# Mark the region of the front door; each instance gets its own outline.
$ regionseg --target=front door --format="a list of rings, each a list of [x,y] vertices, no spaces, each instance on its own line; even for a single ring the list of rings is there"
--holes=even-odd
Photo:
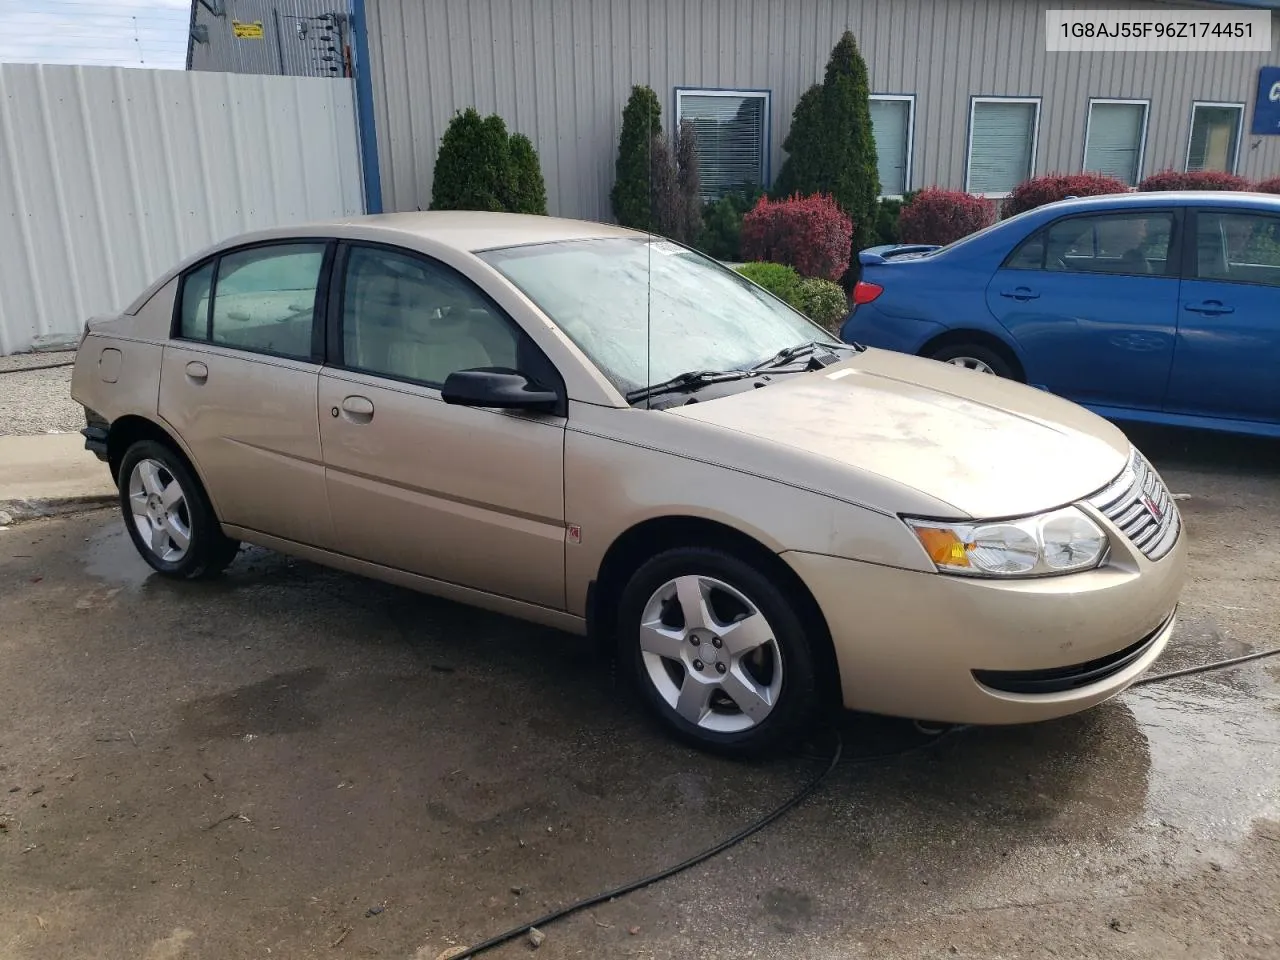
[[[192,269],[181,282],[178,328],[163,353],[158,412],[185,443],[222,522],[305,544],[322,544],[328,539],[329,517],[316,412],[320,347],[317,294],[329,245],[322,241],[271,244],[231,251]]]
[[[1136,210],[1066,218],[1053,222],[1024,241],[994,275],[986,293],[989,309],[1019,344],[1026,360],[1027,381],[1077,402],[1113,407],[1160,410],[1172,359],[1178,291],[1176,259],[1169,260],[1178,221],[1173,210]]]
[[[1194,237],[1187,274],[1181,285],[1177,343],[1165,409],[1170,413],[1280,423],[1280,266],[1280,217],[1230,210],[1202,210],[1195,214]]]
[[[550,387],[559,376],[525,334],[471,282],[447,266],[414,253],[387,247],[350,245],[339,258],[344,275],[337,343],[331,345],[331,365],[320,374],[319,415],[336,549],[360,559],[559,610],[565,606],[565,537],[563,468],[565,421],[561,416],[462,407],[442,402],[440,388],[451,371],[480,367],[515,368]]]

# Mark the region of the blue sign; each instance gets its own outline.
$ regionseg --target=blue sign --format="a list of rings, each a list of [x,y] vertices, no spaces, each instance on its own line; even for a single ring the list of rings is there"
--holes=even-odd
[[[1280,135],[1280,67],[1266,66],[1259,69],[1258,89],[1254,107],[1251,132],[1256,135]]]

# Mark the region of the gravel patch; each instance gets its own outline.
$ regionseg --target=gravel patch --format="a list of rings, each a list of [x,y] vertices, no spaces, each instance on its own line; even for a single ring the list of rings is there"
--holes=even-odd
[[[69,362],[74,359],[74,353],[68,352],[22,354],[0,358],[0,435],[34,435],[52,432],[76,432],[84,426],[84,410],[70,398],[71,366],[65,366],[48,369],[28,369]]]

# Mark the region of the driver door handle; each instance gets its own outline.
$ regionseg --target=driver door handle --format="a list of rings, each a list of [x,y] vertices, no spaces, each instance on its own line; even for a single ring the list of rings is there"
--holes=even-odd
[[[206,382],[209,374],[208,366],[204,363],[199,361],[191,361],[186,364],[185,372],[190,379],[198,383],[202,383]]]
[[[1004,290],[999,294],[1003,297],[1014,299],[1020,301],[1025,301],[1038,298],[1040,294],[1023,285],[1010,290]]]

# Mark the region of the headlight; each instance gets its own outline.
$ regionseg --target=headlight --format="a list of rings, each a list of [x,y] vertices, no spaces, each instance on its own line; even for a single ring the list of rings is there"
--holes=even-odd
[[[1094,568],[1102,561],[1108,546],[1107,534],[1091,519],[1076,507],[1068,507],[1045,514],[1016,520],[988,522],[943,522],[905,519],[940,572],[987,577],[1018,577],[1059,574]]]

